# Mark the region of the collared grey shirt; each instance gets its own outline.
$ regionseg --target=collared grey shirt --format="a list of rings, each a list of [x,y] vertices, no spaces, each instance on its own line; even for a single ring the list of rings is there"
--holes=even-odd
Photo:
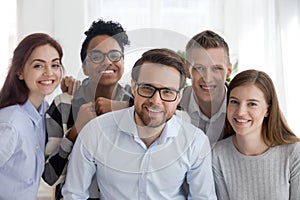
[[[183,95],[183,96],[180,103],[180,107],[181,111],[177,111],[176,114],[182,116],[183,119],[190,122],[191,123],[195,126],[203,130],[208,137],[212,147],[218,140],[222,139],[224,131],[223,131],[226,114],[226,100],[225,96],[224,99],[220,108],[217,113],[216,113],[210,118],[209,118],[201,111],[197,102],[196,97],[192,88],[192,86],[188,86],[184,88]],[[227,89],[225,86],[225,90],[227,93]]]

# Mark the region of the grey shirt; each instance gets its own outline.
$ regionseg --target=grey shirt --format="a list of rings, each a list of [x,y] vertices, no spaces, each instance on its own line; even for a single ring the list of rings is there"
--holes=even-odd
[[[235,147],[232,141],[232,136],[224,140],[218,142],[213,149],[213,169],[218,199],[225,200],[229,199],[233,200],[300,200],[300,142],[278,146],[271,148],[263,154],[256,156],[247,156],[240,153]]]
[[[204,114],[202,113],[196,100],[196,99],[192,86],[188,86],[184,88],[183,95],[183,96],[180,103],[180,110],[187,113],[187,115],[184,114],[179,111],[178,110],[177,115],[181,115],[183,119],[187,120],[185,121],[190,121],[193,125],[203,130],[208,137],[210,141],[211,146],[213,146],[218,140],[222,139],[223,135],[223,130],[226,114],[226,98],[224,98],[223,102],[218,112],[215,114],[210,118],[209,118]],[[225,87],[226,91],[228,90]]]

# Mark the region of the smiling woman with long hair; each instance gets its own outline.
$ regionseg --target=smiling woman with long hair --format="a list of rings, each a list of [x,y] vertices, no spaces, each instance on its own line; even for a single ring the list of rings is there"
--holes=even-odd
[[[62,76],[62,66],[61,62],[63,54],[62,49],[58,42],[48,35],[43,33],[34,33],[24,38],[18,45],[14,51],[12,60],[4,85],[0,92],[0,178],[1,182],[0,193],[0,199],[36,199],[40,178],[44,169],[44,154],[46,133],[45,132],[45,113],[48,107],[48,103],[44,100],[45,96],[53,92],[58,85]]]
[[[217,143],[213,151],[213,169],[215,178],[216,188],[219,199],[243,200],[262,199],[267,199],[271,200],[278,199],[282,200],[295,199],[300,199],[300,140],[292,131],[288,126],[280,110],[276,92],[271,78],[265,72],[254,70],[247,70],[236,75],[229,85],[227,96],[227,114],[224,133],[228,138]]]

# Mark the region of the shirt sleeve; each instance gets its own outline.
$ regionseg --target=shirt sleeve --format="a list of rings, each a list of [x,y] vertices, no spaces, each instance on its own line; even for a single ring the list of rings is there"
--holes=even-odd
[[[205,136],[195,144],[195,149],[194,154],[196,159],[195,160],[191,167],[191,168],[187,173],[187,183],[189,187],[189,190],[188,199],[215,200],[217,200],[215,191],[213,174],[212,169],[212,160],[211,153],[210,144],[207,137]],[[205,139],[203,142],[203,138]]]
[[[218,199],[226,200],[230,200],[226,187],[225,183],[224,178],[221,167],[219,163],[218,156],[216,152],[214,150],[212,155],[213,157],[213,173],[215,182],[216,192]]]
[[[50,185],[53,185],[64,174],[65,169],[68,162],[68,157],[71,151],[72,151],[73,143],[65,137],[69,130],[70,130],[69,126],[71,126],[70,121],[73,122],[71,111],[71,102],[72,96],[64,93],[55,98],[48,110],[46,114],[46,122],[47,136],[48,136],[46,145],[45,154],[46,158],[45,167],[42,177],[44,181]]]
[[[7,161],[11,158],[14,153],[17,146],[18,136],[18,134],[16,130],[11,124],[5,123],[0,123],[0,167],[4,166]]]
[[[87,199],[89,196],[89,192],[88,190],[96,170],[94,159],[91,152],[84,146],[85,140],[95,140],[95,138],[87,137],[79,137],[86,134],[92,131],[86,126],[82,130],[80,135],[77,139],[71,154],[70,159],[68,166],[66,180],[62,190],[62,193],[65,199]],[[88,144],[89,145],[89,149],[93,149],[92,145]]]
[[[300,145],[299,141],[296,145],[294,152],[293,152],[291,157],[290,180],[290,200],[296,200],[300,199]]]

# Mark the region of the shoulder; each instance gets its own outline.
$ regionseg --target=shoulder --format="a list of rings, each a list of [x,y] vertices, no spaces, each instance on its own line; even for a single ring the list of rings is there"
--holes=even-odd
[[[127,119],[122,118],[127,110],[128,109],[122,109],[124,110],[113,111],[99,116],[91,120],[84,126],[80,132],[76,141],[79,139],[81,144],[88,150],[91,152],[97,151],[95,149],[102,146],[103,148],[103,143],[106,143],[106,141],[111,141],[111,137],[112,139],[117,134],[119,129],[119,125],[122,121],[122,119],[125,124]]]
[[[122,85],[118,84],[117,83],[116,92],[116,93],[113,99],[115,100],[122,101],[130,101],[128,100],[133,99],[133,95],[131,93],[131,89],[130,85],[126,84],[124,88]]]
[[[71,104],[73,97],[73,96],[65,92],[66,93],[62,93],[56,96],[53,100],[52,104],[59,105],[63,103],[64,104]]]
[[[88,132],[85,134],[89,134],[91,133],[89,132],[94,132],[90,134],[94,134],[96,132],[98,133],[102,131],[100,130],[104,130],[106,131],[111,128],[117,127],[120,122],[129,119],[124,119],[124,116],[127,112],[129,108],[127,108],[125,109],[119,110],[106,113],[96,117],[88,122],[84,127],[81,132]]]
[[[27,117],[21,110],[19,105],[15,105],[0,109],[0,136],[3,143],[4,139],[7,141],[10,138],[16,138],[20,130],[25,130],[22,128],[27,128],[25,127],[20,127],[25,124],[22,122],[26,121]]]
[[[193,91],[192,86],[187,86],[183,89],[182,96],[182,97],[180,102],[178,106],[178,109],[185,110],[186,110],[189,104],[190,98],[192,91]]]
[[[179,125],[186,134],[190,134],[197,133],[197,135],[200,135],[200,137],[206,136],[204,132],[199,128],[190,123],[189,121],[185,120],[185,116],[183,116],[183,113],[187,113],[184,111],[180,111],[181,114],[177,114],[180,112],[176,112],[176,115],[173,116],[173,123],[175,123]]]
[[[219,155],[226,154],[226,153],[230,148],[231,150],[232,144],[233,146],[232,139],[233,136],[231,136],[227,138],[219,141],[212,147],[213,151],[214,156],[215,155]]]
[[[287,152],[285,152],[289,155],[290,155],[298,160],[300,160],[300,142],[295,142],[297,143],[282,145],[284,146],[282,147],[287,149]]]
[[[1,123],[5,122],[7,123],[11,123],[13,124],[17,122],[15,121],[21,120],[23,119],[24,121],[24,116],[26,116],[20,106],[20,105],[17,104],[15,105],[10,106],[0,109],[0,121]]]
[[[192,86],[191,85],[189,86],[184,87],[183,92],[184,95],[190,95],[192,92]]]
[[[175,115],[174,115],[172,120],[173,124],[172,124],[175,128],[176,129],[181,130],[179,136],[180,137],[181,136],[185,137],[181,139],[181,142],[185,141],[186,142],[191,145],[200,149],[201,149],[204,147],[209,147],[208,151],[209,150],[210,152],[210,145],[208,137],[205,134],[202,130],[188,122]]]

